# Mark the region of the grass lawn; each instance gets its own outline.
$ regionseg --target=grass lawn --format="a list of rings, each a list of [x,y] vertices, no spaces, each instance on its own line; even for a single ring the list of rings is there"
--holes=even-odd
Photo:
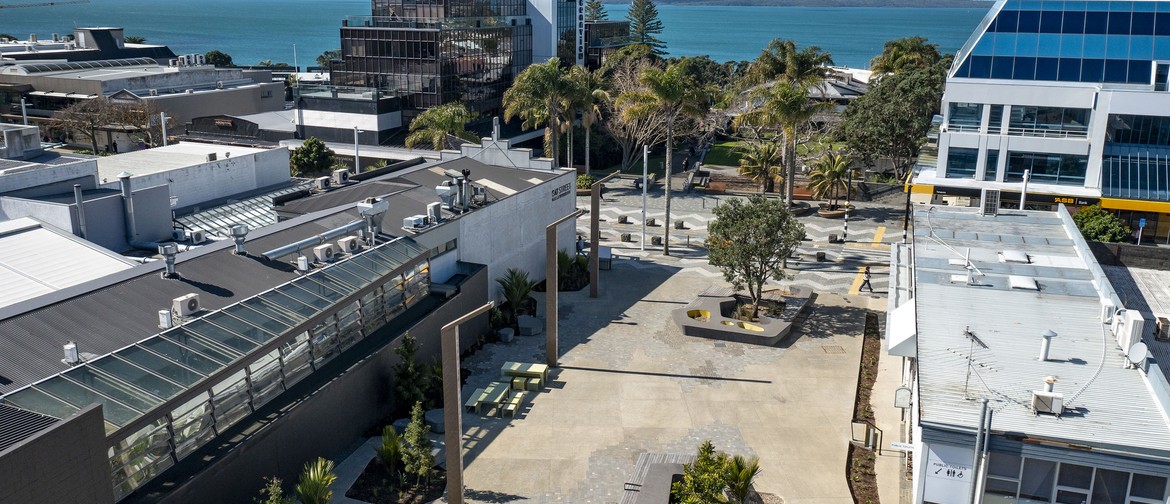
[[[648,164],[649,162],[648,171],[653,174],[657,175],[658,179],[661,179],[664,173],[665,154],[649,155]],[[603,169],[595,169],[591,171],[600,177],[620,169],[620,163]],[[624,172],[626,174],[640,175],[643,169],[641,157],[639,158],[630,169]],[[677,166],[680,162],[676,156],[675,163]]]
[[[714,144],[707,154],[704,160],[704,165],[712,165],[738,167],[740,158],[740,150],[744,142],[740,141],[722,141]]]

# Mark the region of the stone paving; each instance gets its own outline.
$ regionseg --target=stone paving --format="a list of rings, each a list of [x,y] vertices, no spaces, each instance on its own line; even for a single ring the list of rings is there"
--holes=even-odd
[[[722,280],[681,273],[678,267],[638,268],[632,260],[616,260],[612,271],[602,271],[600,299],[589,299],[586,291],[561,294],[561,364],[544,390],[527,394],[523,410],[514,418],[464,415],[466,481],[468,502],[538,502],[617,503],[641,452],[691,454],[703,440],[711,438],[718,450],[761,456],[763,472],[757,481],[757,490],[782,496],[787,503],[848,503],[852,501],[843,477],[865,309],[876,298],[821,295],[805,323],[778,347],[763,347],[685,337],[671,321],[669,311],[684,305],[708,285],[723,285]],[[503,361],[543,362],[544,335],[487,346],[462,363],[473,371],[463,396],[497,378]]]

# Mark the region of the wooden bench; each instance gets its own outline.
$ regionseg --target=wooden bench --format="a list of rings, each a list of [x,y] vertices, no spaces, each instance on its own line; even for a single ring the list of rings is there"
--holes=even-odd
[[[540,378],[527,378],[526,383],[525,390],[534,391],[539,391],[542,385]]]
[[[465,404],[465,408],[470,411],[476,411],[479,403],[484,395],[485,389],[481,388],[476,388],[470,397]]]
[[[523,377],[516,376],[518,377],[512,377],[511,384],[512,390],[522,391],[525,390],[527,380]]]
[[[511,396],[503,406],[501,416],[505,414],[514,417],[516,412],[521,408],[523,399],[523,393],[518,393]]]

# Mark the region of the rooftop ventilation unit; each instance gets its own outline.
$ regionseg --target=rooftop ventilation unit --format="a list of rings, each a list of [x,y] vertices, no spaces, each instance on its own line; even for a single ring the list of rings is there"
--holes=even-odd
[[[172,312],[182,317],[187,317],[199,312],[201,308],[199,294],[195,293],[192,293],[173,299],[172,306]]]
[[[345,253],[354,253],[358,251],[361,243],[359,238],[354,236],[349,236],[339,239],[337,242],[338,248]]]
[[[209,162],[216,161],[217,159],[217,154],[213,152],[212,153],[208,153],[206,156],[206,161]]]
[[[980,215],[985,216],[997,216],[1000,203],[1000,191],[998,190],[984,188],[981,191],[981,196]]]
[[[329,189],[331,185],[331,181],[330,177],[319,177],[314,180],[314,188],[323,191]]]
[[[403,219],[403,229],[414,230],[424,228],[427,224],[427,217],[424,215],[414,215]]]
[[[447,207],[450,210],[454,210],[454,206],[456,201],[457,192],[457,188],[452,185],[450,181],[444,181],[442,185],[440,185],[435,188],[436,194],[440,199],[443,206]]]
[[[223,81],[216,81],[215,85],[215,89],[220,90],[224,89],[224,86]]]
[[[370,197],[361,202],[356,205],[357,209],[362,217],[365,225],[364,231],[369,238],[369,243],[371,246],[376,245],[376,240],[377,236],[381,231],[381,226],[382,220],[389,207],[389,202],[381,198]]]
[[[1111,301],[1102,299],[1101,301],[1100,322],[1103,324],[1111,324],[1116,313],[1117,309]]]
[[[1063,412],[1063,394],[1052,392],[1034,390],[1032,393],[1032,409],[1034,414],[1046,413],[1055,415],[1059,417]]]
[[[235,248],[234,253],[237,255],[247,255],[244,246],[247,234],[248,234],[249,230],[248,226],[243,224],[238,224],[230,227],[228,233],[233,239],[235,243]]]
[[[1017,275],[1009,275],[1008,278],[1010,288],[1012,289],[1031,290],[1038,291],[1039,287],[1034,278]]]
[[[192,229],[189,234],[190,240],[192,244],[197,245],[203,244],[207,239],[207,234],[205,230],[201,229]]]
[[[427,205],[427,217],[430,223],[435,224],[439,223],[442,219],[442,215],[441,210],[442,204],[439,202],[432,202]]]
[[[339,169],[332,172],[332,180],[333,184],[337,185],[341,185],[345,184],[349,181],[350,173],[348,169]]]
[[[308,258],[303,255],[299,255],[296,260],[296,266],[298,271],[304,272],[309,270],[309,265]]]
[[[336,257],[336,250],[333,244],[327,244],[320,245],[313,248],[314,256],[318,262],[330,262]]]
[[[173,327],[173,316],[172,311],[163,309],[158,311],[159,321],[158,327],[164,330],[169,329]]]
[[[1003,262],[1009,263],[1030,264],[1030,257],[1024,252],[1016,250],[1005,250],[999,253],[1000,261]]]
[[[72,341],[68,341],[63,347],[64,359],[63,357],[62,362],[68,365],[75,365],[80,363],[81,361],[76,343]]]
[[[178,246],[173,243],[167,243],[158,245],[158,253],[164,257],[165,267],[164,278],[173,278],[175,274],[175,259],[178,252]]]
[[[149,95],[152,96],[157,96],[160,94],[159,93],[158,89],[153,88],[149,90]]]

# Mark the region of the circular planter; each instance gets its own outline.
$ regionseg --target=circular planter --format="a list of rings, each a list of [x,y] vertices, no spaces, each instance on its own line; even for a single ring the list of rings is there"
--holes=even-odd
[[[822,209],[817,211],[818,216],[823,217],[821,218],[838,219],[843,218],[847,210],[842,209],[838,210],[832,210]]]

